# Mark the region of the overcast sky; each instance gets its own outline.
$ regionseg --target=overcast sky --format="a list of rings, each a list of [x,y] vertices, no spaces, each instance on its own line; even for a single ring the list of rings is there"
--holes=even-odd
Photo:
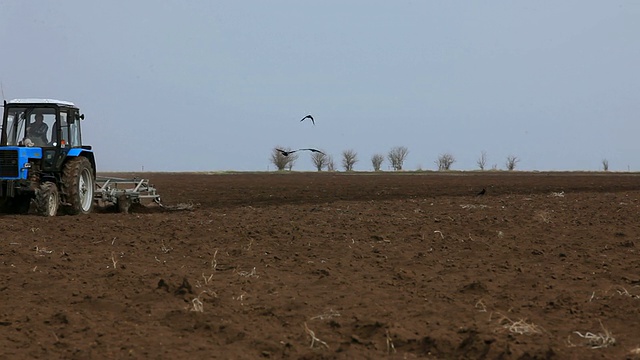
[[[520,170],[599,170],[606,158],[612,171],[640,170],[640,0],[444,1],[333,0],[313,1],[172,1],[0,0],[0,78],[5,98],[42,97],[73,101],[87,117],[83,124],[83,142],[94,146],[99,171],[157,171],[274,170],[268,159],[273,147],[318,148],[332,155],[338,164],[343,150],[354,149],[359,155],[355,170],[371,170],[371,155],[385,154],[395,145],[409,148],[405,169],[434,169],[438,154],[449,152],[457,159],[452,169],[473,170],[482,151],[487,151],[487,165],[504,168],[507,155],[518,156]],[[293,170],[313,170],[310,154],[302,152]],[[298,121],[309,113],[317,123]]]

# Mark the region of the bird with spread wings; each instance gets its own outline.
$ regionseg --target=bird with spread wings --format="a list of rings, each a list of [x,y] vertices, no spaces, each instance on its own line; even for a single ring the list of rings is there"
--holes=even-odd
[[[303,120],[310,119],[312,121],[313,125],[315,125],[315,121],[313,117],[311,116],[313,115],[307,115],[301,119],[300,122],[305,121]]]
[[[289,155],[299,151],[309,151],[322,154],[325,155],[322,151],[316,149],[310,148],[306,148],[288,151],[276,148],[275,150],[276,150],[282,154],[284,157],[289,156]]]

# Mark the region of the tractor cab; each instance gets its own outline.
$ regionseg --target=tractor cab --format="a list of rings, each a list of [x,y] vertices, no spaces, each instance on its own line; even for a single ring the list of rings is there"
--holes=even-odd
[[[16,99],[5,103],[5,108],[2,125],[2,136],[0,140],[0,147],[9,147],[14,146],[18,147],[35,148],[36,152],[42,153],[42,170],[53,171],[60,168],[62,162],[71,148],[82,148],[80,125],[80,120],[85,117],[79,113],[79,109],[71,102],[47,99]]]

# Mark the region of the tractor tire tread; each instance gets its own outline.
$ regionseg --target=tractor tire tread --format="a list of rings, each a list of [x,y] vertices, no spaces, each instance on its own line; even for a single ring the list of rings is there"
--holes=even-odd
[[[81,203],[82,201],[79,187],[80,175],[85,168],[88,168],[92,175],[92,180],[91,187],[95,187],[95,179],[93,179],[93,171],[91,163],[86,157],[78,157],[69,161],[64,165],[61,186],[64,199],[62,208],[68,215],[77,215],[83,212]],[[93,207],[93,204],[87,212],[90,212]]]
[[[49,198],[53,192],[56,197],[59,203],[59,199],[58,190],[56,184],[52,182],[46,182],[41,184],[36,194],[34,202],[37,215],[47,216],[51,216],[49,206]]]

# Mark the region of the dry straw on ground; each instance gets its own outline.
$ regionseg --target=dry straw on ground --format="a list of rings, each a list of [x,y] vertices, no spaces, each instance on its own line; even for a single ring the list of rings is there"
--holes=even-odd
[[[596,349],[601,348],[605,348],[611,345],[615,344],[616,341],[611,332],[607,329],[604,326],[600,320],[598,320],[603,331],[604,332],[599,333],[585,332],[584,334],[578,331],[574,331],[574,334],[578,335],[583,340],[578,344],[574,344],[571,340],[571,336],[568,337],[567,342],[570,347],[579,346],[587,346]]]
[[[524,335],[528,335],[539,334],[543,332],[543,329],[539,326],[532,323],[528,323],[525,319],[522,319],[515,321],[500,313],[496,313],[499,315],[498,323],[501,327],[497,330],[507,330],[512,333]]]
[[[305,321],[304,326],[305,332],[311,337],[311,341],[310,348],[313,348],[316,342],[321,344],[325,346],[328,350],[329,348],[329,347],[327,343],[323,341],[316,337],[314,331],[308,328],[308,327]]]

